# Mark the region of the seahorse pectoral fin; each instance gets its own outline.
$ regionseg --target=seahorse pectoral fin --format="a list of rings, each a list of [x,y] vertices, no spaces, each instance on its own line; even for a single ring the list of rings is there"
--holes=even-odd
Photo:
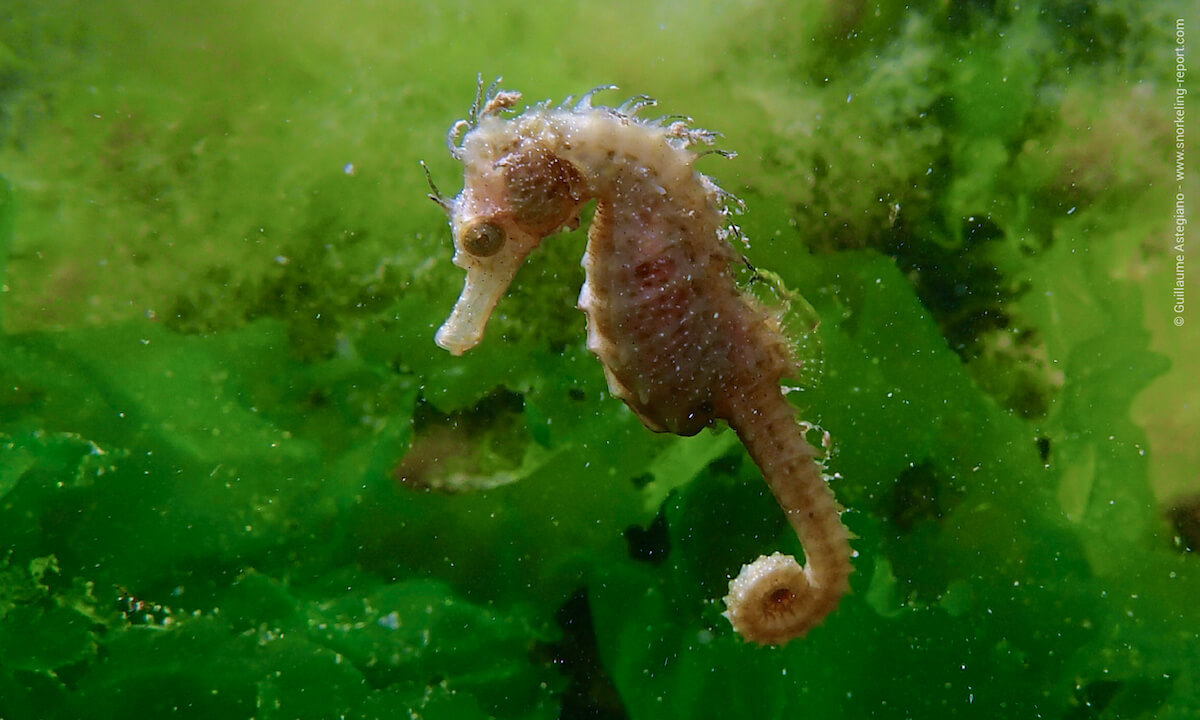
[[[482,339],[490,315],[506,291],[528,252],[527,248],[513,247],[483,261],[466,263],[467,273],[463,289],[449,317],[434,336],[436,344],[457,356],[476,346]]]

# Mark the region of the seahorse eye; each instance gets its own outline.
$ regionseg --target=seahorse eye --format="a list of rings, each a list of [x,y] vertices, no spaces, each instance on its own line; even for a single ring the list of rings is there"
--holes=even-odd
[[[489,257],[499,251],[506,241],[506,233],[501,227],[493,223],[485,221],[470,226],[463,232],[461,241],[464,249],[471,254],[478,257]]]

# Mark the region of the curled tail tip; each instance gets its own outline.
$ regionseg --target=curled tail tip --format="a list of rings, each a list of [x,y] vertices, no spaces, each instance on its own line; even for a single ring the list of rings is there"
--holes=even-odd
[[[805,635],[835,610],[841,598],[849,589],[848,568],[826,579],[827,585],[814,583],[811,571],[799,565],[794,557],[777,552],[769,556],[763,556],[743,566],[737,577],[730,581],[728,594],[725,599],[727,609],[723,614],[730,622],[733,628],[745,641],[763,645],[784,645]]]

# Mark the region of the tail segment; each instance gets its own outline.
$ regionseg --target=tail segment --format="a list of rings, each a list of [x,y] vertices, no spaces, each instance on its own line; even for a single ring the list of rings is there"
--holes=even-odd
[[[783,644],[803,636],[833,611],[848,588],[848,576],[852,572],[849,533],[839,518],[839,508],[822,472],[817,450],[806,441],[792,409],[777,387],[764,387],[748,397],[738,398],[729,421],[753,458],[802,543],[807,563],[802,568],[792,556],[776,553],[747,564],[730,584],[726,615],[743,639],[761,644]]]

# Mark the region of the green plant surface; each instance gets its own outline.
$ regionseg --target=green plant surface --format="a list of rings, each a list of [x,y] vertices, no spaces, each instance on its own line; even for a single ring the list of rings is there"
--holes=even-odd
[[[1191,718],[1200,716],[1200,573],[1197,557],[1200,320],[1173,325],[1173,128],[1168,114],[1176,17],[1200,34],[1195,9],[1133,2],[923,5],[764,1],[737,3],[493,3],[69,2],[14,0],[0,17],[0,718],[751,718]],[[456,193],[461,169],[445,152],[445,130],[468,110],[478,73],[539,102],[614,82],[721,132],[738,159],[702,158],[698,167],[744,200],[748,291],[793,310],[785,320],[807,365],[789,399],[833,442],[828,462],[857,554],[851,592],[824,625],[783,649],[744,645],[721,615],[729,578],[760,553],[801,550],[750,459],[727,429],[685,438],[650,433],[608,390],[576,309],[584,230],[548,240],[527,262],[477,348],[457,359],[432,343],[461,286],[442,210],[427,200],[422,158],[445,194]],[[1200,190],[1193,172],[1180,185],[1192,205]]]

